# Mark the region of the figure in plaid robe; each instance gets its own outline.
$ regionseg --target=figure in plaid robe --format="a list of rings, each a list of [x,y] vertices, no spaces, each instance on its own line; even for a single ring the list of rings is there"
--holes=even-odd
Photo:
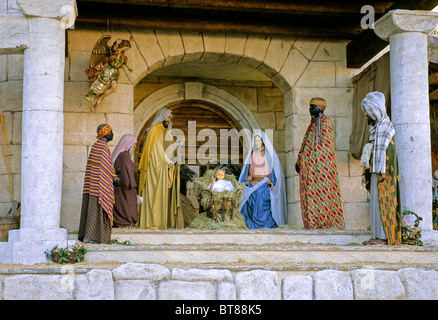
[[[330,119],[323,114],[326,107],[326,101],[322,98],[311,98],[309,111],[312,117],[311,122],[305,134],[295,167],[300,176],[300,192],[302,216],[305,229],[344,229],[344,219],[334,147],[333,127]]]

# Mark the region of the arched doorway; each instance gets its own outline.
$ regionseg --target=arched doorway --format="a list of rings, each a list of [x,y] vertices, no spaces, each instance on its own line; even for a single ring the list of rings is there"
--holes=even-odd
[[[184,164],[191,166],[198,174],[218,164],[234,164],[238,166],[243,163],[243,140],[239,133],[243,128],[228,115],[223,111],[213,105],[202,102],[188,101],[183,101],[165,107],[173,112],[173,129],[177,129],[184,134]],[[138,143],[135,152],[135,165],[138,166],[146,139],[146,132],[153,120],[156,112],[146,121],[137,138]],[[216,139],[208,138],[215,135]],[[216,150],[216,153],[211,153],[212,150]]]

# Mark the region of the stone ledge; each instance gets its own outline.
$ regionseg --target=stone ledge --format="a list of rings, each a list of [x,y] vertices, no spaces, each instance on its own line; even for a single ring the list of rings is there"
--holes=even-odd
[[[41,300],[46,299],[79,300],[91,299],[106,300],[192,300],[196,299],[209,300],[254,300],[281,300],[300,299],[311,300],[336,299],[351,300],[409,300],[413,299],[432,300],[438,299],[438,272],[421,267],[415,268],[403,268],[395,270],[381,270],[366,266],[350,271],[344,271],[327,269],[308,273],[290,273],[282,274],[276,271],[259,269],[239,272],[233,275],[229,270],[207,270],[200,268],[171,268],[154,264],[129,264],[109,268],[97,267],[89,270],[82,268],[77,269],[70,266],[52,269],[53,274],[43,274],[33,273],[28,269],[22,269],[23,274],[12,275],[7,272],[0,272],[0,300],[18,299],[23,300]],[[148,274],[146,278],[140,274],[136,277],[135,270],[147,270]],[[49,268],[42,268],[37,272],[47,272]],[[62,268],[68,271],[61,272]]]

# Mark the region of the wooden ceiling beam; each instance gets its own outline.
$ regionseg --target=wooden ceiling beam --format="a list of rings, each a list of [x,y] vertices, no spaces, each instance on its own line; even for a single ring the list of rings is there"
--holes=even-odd
[[[361,30],[356,23],[358,16],[343,16],[342,19],[333,15],[310,15],[257,12],[214,11],[202,9],[184,9],[138,6],[133,7],[116,4],[102,4],[88,2],[86,6],[82,2],[77,4],[79,14],[76,20],[77,27],[83,27],[96,24],[106,26],[110,24],[115,27],[161,29],[206,32],[237,33],[299,37],[337,38],[350,39]]]
[[[342,1],[287,1],[289,0],[281,1],[245,0],[77,0],[78,3],[85,2],[91,2],[103,4],[108,3],[130,5],[154,6],[182,8],[216,10],[256,12],[262,12],[285,13],[291,14],[295,13],[306,14],[312,13],[327,14],[352,14],[357,15],[364,3],[346,0]],[[366,4],[372,5],[377,13],[384,13],[395,1],[368,0]]]
[[[350,39],[361,30],[350,28],[341,29],[338,27],[328,27],[321,31],[321,25],[307,26],[273,25],[261,24],[257,25],[250,23],[238,23],[223,21],[206,21],[196,20],[190,21],[186,20],[182,21],[154,19],[155,18],[139,19],[134,19],[127,17],[113,17],[109,20],[111,25],[115,20],[117,27],[134,28],[155,29],[198,32],[209,32],[232,33],[281,36],[294,37],[313,38],[316,36],[322,38],[340,39],[338,38]],[[81,27],[96,25],[107,26],[108,22],[105,17],[83,16],[76,20],[77,25]]]
[[[375,33],[373,29],[367,29],[360,32],[347,46],[347,68],[360,68],[386,47],[390,43],[379,38]],[[399,0],[387,10],[389,11],[397,9],[418,10],[431,10],[438,5],[438,0]],[[376,22],[381,16],[383,15],[376,15]]]

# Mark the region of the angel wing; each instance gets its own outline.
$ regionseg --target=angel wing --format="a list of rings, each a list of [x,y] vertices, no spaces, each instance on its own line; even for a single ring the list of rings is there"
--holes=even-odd
[[[109,57],[111,54],[111,48],[108,44],[109,40],[111,39],[111,35],[104,35],[97,41],[93,48],[92,52],[90,56],[90,68],[85,71],[86,75],[87,75],[89,80],[93,78],[97,75],[96,72],[95,67],[105,59]]]

